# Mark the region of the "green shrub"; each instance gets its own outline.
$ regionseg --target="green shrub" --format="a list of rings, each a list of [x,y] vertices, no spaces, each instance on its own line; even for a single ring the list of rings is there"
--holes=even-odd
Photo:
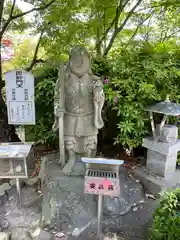
[[[108,59],[99,58],[92,61],[92,69],[94,74],[109,79],[109,83],[104,84],[104,89],[106,97],[106,101],[103,112],[103,117],[105,121],[105,126],[101,132],[101,140],[104,141],[104,135],[108,140],[115,138],[114,143],[131,149],[141,145],[143,137],[147,135],[150,130],[150,122],[147,113],[143,110],[147,105],[155,103],[157,101],[165,100],[167,93],[172,101],[180,102],[180,51],[177,45],[164,44],[160,44],[155,46],[147,45],[136,47],[132,46],[126,49],[120,48],[115,50]],[[52,69],[44,69],[44,73],[38,81],[36,88],[36,125],[32,127],[28,127],[28,136],[33,132],[35,142],[39,141],[53,145],[57,143],[57,136],[51,130],[54,120],[53,109],[54,85],[57,78],[57,72]],[[156,123],[159,123],[161,116],[155,116]],[[175,120],[172,117],[171,121]]]
[[[35,93],[36,115],[36,125],[32,126],[28,126],[26,129],[26,134],[29,139],[31,135],[32,140],[43,143],[44,144],[49,144],[53,146],[56,146],[58,142],[57,141],[57,134],[55,134],[52,130],[52,126],[54,122],[54,91],[55,83],[57,79],[57,71],[56,71],[49,69],[46,73],[47,74],[42,75],[40,79],[38,79],[35,88]]]
[[[179,51],[170,52],[167,46],[161,45],[157,46],[145,45],[145,46],[134,48],[116,50],[111,56],[112,68],[112,78],[109,86],[105,88],[107,102],[109,106],[116,111],[118,120],[117,128],[119,129],[114,143],[123,145],[124,147],[133,148],[141,145],[143,137],[148,134],[150,127],[150,122],[147,113],[143,110],[147,105],[155,103],[156,101],[165,100],[168,93],[171,100],[179,102],[180,98],[180,73],[179,62],[180,56]],[[156,121],[160,121],[159,116]]]
[[[93,74],[94,74],[100,77],[109,77],[111,73],[111,65],[108,61],[107,59],[103,58],[93,58],[92,61],[92,70]]]
[[[160,202],[160,206],[156,209],[153,216],[154,220],[152,228],[152,232],[151,235],[150,240],[175,240],[180,239],[180,189],[177,189],[172,191],[165,194]]]

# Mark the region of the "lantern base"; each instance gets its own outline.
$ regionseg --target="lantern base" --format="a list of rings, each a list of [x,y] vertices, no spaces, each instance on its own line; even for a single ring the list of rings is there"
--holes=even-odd
[[[165,180],[168,176],[170,174],[174,172],[176,168],[177,154],[177,152],[169,156],[153,151],[148,149],[147,152],[147,159],[146,166],[147,170],[151,171],[156,174],[160,176],[165,178]]]
[[[150,170],[149,172],[146,167],[141,166],[137,166],[133,171],[133,174],[136,179],[140,180],[140,181],[144,188],[147,192],[153,194],[157,197],[159,197],[159,193],[162,191],[165,191],[169,189],[174,188],[172,189],[180,188],[180,170],[178,169],[172,173],[167,176],[166,175],[166,179],[157,175],[153,174]]]
[[[177,158],[177,154],[180,149],[180,142],[179,138],[175,143],[173,143],[156,142],[151,138],[146,137],[143,142],[143,146],[148,149],[147,150],[147,155],[146,168],[153,173],[165,178],[165,179],[168,178],[169,174],[173,173],[175,171],[176,167]]]

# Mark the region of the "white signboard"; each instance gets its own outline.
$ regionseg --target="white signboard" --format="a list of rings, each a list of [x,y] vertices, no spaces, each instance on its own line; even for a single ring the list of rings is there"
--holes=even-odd
[[[14,125],[31,125],[35,124],[35,111],[34,90],[34,76],[30,73],[23,70],[15,70],[5,73],[6,91],[6,97],[8,112],[8,123]]]

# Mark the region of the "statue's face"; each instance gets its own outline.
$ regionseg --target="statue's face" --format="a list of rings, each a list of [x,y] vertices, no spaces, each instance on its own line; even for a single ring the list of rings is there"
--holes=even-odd
[[[71,57],[70,64],[71,69],[74,73],[79,74],[79,75],[84,74],[88,72],[90,68],[90,62],[89,57],[81,53],[82,54],[75,54]]]

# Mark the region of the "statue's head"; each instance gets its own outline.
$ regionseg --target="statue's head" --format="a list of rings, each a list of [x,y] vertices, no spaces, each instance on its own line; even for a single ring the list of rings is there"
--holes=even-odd
[[[84,47],[75,47],[77,48],[73,48],[71,52],[70,57],[69,65],[71,72],[75,73],[77,75],[82,76],[86,73],[89,73],[91,71],[90,66],[90,59],[89,55],[87,51]]]

